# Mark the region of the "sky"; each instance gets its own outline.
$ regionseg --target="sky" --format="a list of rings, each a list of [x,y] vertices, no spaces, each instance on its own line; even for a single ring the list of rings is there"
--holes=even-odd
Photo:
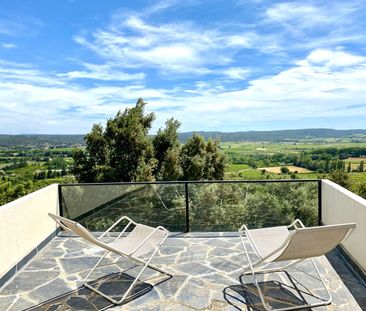
[[[366,128],[366,1],[311,1],[209,0],[125,1],[115,0],[1,0],[0,13],[0,133],[7,134],[41,133],[56,134],[83,134],[89,131],[94,123],[104,124],[120,110],[133,106],[140,96],[147,102],[146,111],[155,113],[156,117],[151,134],[164,125],[166,119],[173,117],[182,122],[181,131],[234,131],[312,128],[335,128],[339,129]]]

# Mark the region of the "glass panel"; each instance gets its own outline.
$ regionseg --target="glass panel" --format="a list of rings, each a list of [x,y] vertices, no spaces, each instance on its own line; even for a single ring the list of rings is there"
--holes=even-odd
[[[79,185],[61,186],[62,198],[62,214],[66,217],[75,220],[79,222],[92,231],[104,231],[122,216],[127,216],[137,222],[153,226],[161,225],[167,228],[168,230],[177,232],[186,231],[186,222],[185,193],[184,184],[140,184],[136,185],[120,184],[96,184],[94,185]],[[120,231],[123,225],[115,227],[115,231]]]
[[[258,228],[271,226],[286,225],[298,218],[307,226],[317,225],[318,217],[318,181],[311,182],[295,181],[293,182],[265,182],[251,183],[245,182],[235,183],[231,182],[219,183],[206,182],[202,183],[189,182],[188,187],[190,231],[237,231],[241,225],[245,224],[252,228]],[[161,225],[173,232],[179,232],[186,231],[185,183],[177,184],[158,184],[117,184],[67,185],[61,186],[62,200],[62,212],[64,216],[78,221],[93,231],[104,231],[122,216],[125,215],[138,222],[153,226]],[[118,226],[114,230],[119,231],[122,226]]]
[[[312,226],[317,225],[318,209],[318,191],[317,182],[270,182],[266,183],[205,183],[189,184],[189,198],[190,202],[189,209],[191,231],[237,231],[243,223],[251,228],[257,228],[282,225],[287,225],[297,218],[303,221],[306,226]]]

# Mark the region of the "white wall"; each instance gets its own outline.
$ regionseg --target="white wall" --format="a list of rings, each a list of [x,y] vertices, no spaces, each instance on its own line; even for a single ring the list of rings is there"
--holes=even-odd
[[[322,220],[324,224],[352,223],[356,223],[356,228],[352,234],[342,245],[347,252],[362,269],[366,272],[366,200],[339,185],[328,180],[322,180]]]
[[[57,215],[59,210],[58,203],[58,184],[53,184],[2,206],[0,206],[0,278],[29,253],[33,249],[46,239],[50,234],[54,232],[56,228],[56,224],[48,215],[49,211]]]

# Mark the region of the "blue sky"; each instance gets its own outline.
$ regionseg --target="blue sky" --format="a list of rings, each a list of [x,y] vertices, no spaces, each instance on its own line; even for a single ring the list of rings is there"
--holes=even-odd
[[[234,131],[303,128],[365,128],[366,102],[366,1],[267,1],[253,0],[117,1],[61,0],[55,1],[37,0],[1,0],[0,12],[0,133],[87,133],[94,123],[103,123],[122,109],[132,106],[140,96],[148,102],[147,110],[155,112],[157,117],[152,132],[163,125],[166,119],[173,116],[182,122],[181,131],[202,130]]]

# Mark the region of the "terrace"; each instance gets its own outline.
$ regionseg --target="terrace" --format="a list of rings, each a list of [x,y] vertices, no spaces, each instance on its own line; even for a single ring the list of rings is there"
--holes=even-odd
[[[130,310],[263,310],[251,277],[241,275],[241,267],[247,263],[236,231],[244,219],[253,227],[275,225],[289,222],[297,210],[300,215],[308,215],[308,225],[355,222],[358,228],[342,246],[317,260],[320,269],[333,296],[333,305],[317,308],[321,310],[364,310],[366,306],[366,287],[364,281],[366,262],[366,249],[362,247],[366,234],[366,200],[327,180],[302,181],[192,182],[52,185],[15,201],[0,207],[0,246],[2,250],[0,258],[0,310],[99,310],[103,309]],[[124,214],[140,222],[155,226],[159,223],[168,228],[171,234],[152,263],[171,273],[173,277],[169,278],[149,269],[140,279],[139,288],[144,290],[140,296],[121,306],[113,306],[105,299],[82,287],[81,280],[101,256],[101,250],[72,235],[57,231],[54,222],[47,216],[48,212],[60,214],[80,222],[97,235],[119,216]],[[296,306],[320,300],[324,295],[310,265],[306,262],[289,270],[290,279],[283,274],[271,274],[260,280],[266,297],[272,307]],[[136,274],[136,266],[122,260],[116,265],[107,265],[116,261],[116,257],[109,256],[104,267],[94,273],[95,283],[117,299]],[[112,239],[113,233],[105,241]]]

